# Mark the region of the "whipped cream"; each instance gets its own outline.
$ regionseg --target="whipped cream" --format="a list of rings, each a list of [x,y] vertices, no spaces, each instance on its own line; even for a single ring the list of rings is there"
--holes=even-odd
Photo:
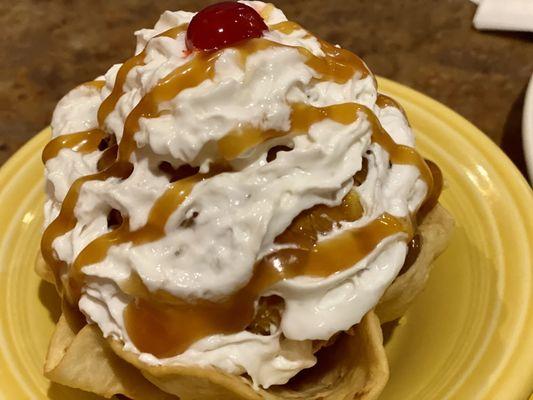
[[[232,374],[247,373],[256,385],[284,384],[301,370],[315,364],[311,340],[327,340],[337,332],[351,328],[374,306],[402,267],[407,252],[406,235],[399,234],[386,238],[367,256],[351,268],[324,278],[302,277],[280,281],[263,294],[279,294],[286,302],[280,326],[265,336],[245,331],[228,335],[213,335],[199,340],[183,353],[165,360],[139,351],[128,337],[123,318],[124,309],[132,299],[118,288],[134,272],[150,291],[164,291],[186,300],[218,300],[245,285],[252,276],[254,263],[278,248],[274,241],[300,212],[318,204],[337,206],[349,191],[356,190],[365,212],[362,218],[330,233],[325,240],[347,229],[365,225],[385,212],[402,218],[418,208],[428,190],[416,167],[408,165],[389,165],[389,153],[371,141],[371,125],[362,112],[354,123],[345,126],[328,119],[312,125],[307,135],[285,136],[260,144],[232,161],[233,172],[222,173],[197,184],[182,205],[172,215],[166,226],[166,235],[161,240],[137,246],[127,243],[111,247],[103,261],[82,268],[87,280],[78,305],[90,323],[97,323],[105,336],[123,340],[126,350],[138,353],[141,360],[150,364],[189,364],[215,367]],[[397,108],[376,106],[377,91],[373,77],[356,74],[344,84],[312,80],[316,74],[297,50],[287,47],[275,47],[252,54],[242,66],[234,49],[226,49],[217,61],[214,78],[179,93],[175,98],[161,105],[162,116],[141,120],[135,136],[137,151],[131,156],[135,171],[127,178],[85,182],[75,209],[76,227],[54,241],[53,246],[58,258],[70,265],[88,244],[108,231],[107,214],[114,208],[127,217],[132,231],[145,225],[152,206],[168,187],[170,181],[156,168],[163,160],[176,167],[190,163],[205,173],[219,157],[216,142],[244,123],[264,129],[289,130],[291,103],[299,102],[319,107],[349,102],[363,104],[374,112],[387,132],[398,143],[414,147],[414,137],[403,114]],[[174,38],[156,36],[164,31],[189,22],[194,13],[166,11],[152,29],[138,30],[136,55],[145,50],[144,64],[133,68],[127,75],[122,96],[106,119],[105,128],[121,140],[126,117],[143,97],[166,75],[196,56],[185,51],[185,32]],[[53,137],[98,127],[96,113],[101,102],[112,92],[120,65],[114,65],[101,79],[106,80],[103,90],[88,85],[75,88],[59,102],[52,118]],[[86,155],[65,148],[46,162],[47,200],[45,207],[45,226],[57,216],[70,185],[78,178],[95,172],[100,150]],[[304,47],[316,56],[324,56],[318,41],[301,29],[289,34],[270,31],[263,38],[286,45]],[[354,188],[352,178],[366,158],[369,170],[365,182]],[[288,145],[293,151],[278,153],[276,160],[266,162],[267,150],[275,144]],[[270,25],[287,20],[281,11],[275,7],[265,21]],[[195,214],[194,226],[184,228],[181,223]],[[262,12],[264,2],[243,2]]]

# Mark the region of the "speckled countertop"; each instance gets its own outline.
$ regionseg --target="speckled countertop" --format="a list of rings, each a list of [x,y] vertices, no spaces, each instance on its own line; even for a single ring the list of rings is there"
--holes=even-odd
[[[375,73],[408,85],[435,98],[465,116],[499,144],[520,168],[525,171],[521,143],[521,115],[525,89],[533,68],[533,34],[507,33],[481,33],[473,29],[471,23],[476,6],[467,0],[276,0],[276,4],[284,10],[290,19],[296,20],[318,35],[352,50],[361,56]],[[196,10],[213,1],[205,0],[20,0],[14,1],[0,0],[0,165],[22,145],[49,122],[54,105],[69,89],[100,74],[112,65],[130,56],[134,47],[133,31],[142,27],[152,26],[162,11],[168,9]]]

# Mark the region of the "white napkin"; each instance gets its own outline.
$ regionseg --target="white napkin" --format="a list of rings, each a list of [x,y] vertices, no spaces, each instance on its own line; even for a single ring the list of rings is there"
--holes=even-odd
[[[533,0],[471,0],[479,4],[473,22],[475,27],[480,30],[498,30],[521,31],[529,31],[533,32]]]

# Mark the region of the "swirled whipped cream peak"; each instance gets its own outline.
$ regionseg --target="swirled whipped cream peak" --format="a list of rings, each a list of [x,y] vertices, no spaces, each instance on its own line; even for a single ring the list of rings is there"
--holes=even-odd
[[[353,53],[323,41],[295,23],[287,21],[281,10],[259,1],[243,1],[235,4],[248,30],[230,24],[217,12],[198,14],[181,11],[163,13],[153,29],[138,30],[136,53],[94,81],[76,87],[57,104],[52,120],[53,138],[43,153],[46,170],[47,196],[42,252],[65,298],[80,308],[89,323],[97,324],[105,337],[121,341],[125,349],[151,365],[195,365],[250,376],[256,386],[282,385],[299,372],[316,364],[315,351],[338,333],[352,328],[374,306],[402,268],[416,221],[415,215],[434,201],[432,172],[414,149],[414,137],[403,112],[393,101],[378,93],[376,82],[366,65]]]

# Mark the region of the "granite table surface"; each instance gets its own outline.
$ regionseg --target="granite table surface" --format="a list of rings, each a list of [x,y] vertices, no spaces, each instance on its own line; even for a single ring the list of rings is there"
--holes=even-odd
[[[478,32],[471,25],[476,6],[467,0],[278,0],[274,3],[282,8],[290,19],[297,21],[319,36],[352,50],[362,57],[376,74],[389,78],[421,91],[450,107],[475,124],[503,149],[521,170],[525,172],[521,138],[521,120],[525,89],[533,70],[533,33],[515,33]],[[133,30],[153,26],[160,13],[167,9],[196,10],[214,1],[204,0],[20,0],[14,1],[0,0],[0,164],[4,163],[18,148],[49,123],[56,102],[70,89],[101,74],[111,66],[131,56],[134,46]]]

